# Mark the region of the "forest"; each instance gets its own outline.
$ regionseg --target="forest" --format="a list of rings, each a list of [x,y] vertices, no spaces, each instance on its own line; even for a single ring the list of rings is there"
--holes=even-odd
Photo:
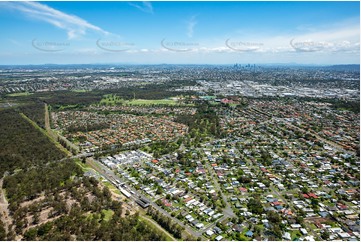
[[[26,240],[148,240],[166,240],[162,235],[158,235],[157,231],[138,219],[138,214],[124,217],[121,203],[111,198],[111,193],[107,187],[103,186],[95,179],[91,177],[84,177],[82,170],[74,161],[68,160],[61,162],[52,162],[45,166],[35,167],[25,172],[19,172],[13,175],[5,177],[3,187],[7,191],[9,203],[9,209],[13,219],[12,229],[7,235],[7,239],[11,240],[20,235]],[[105,211],[114,211],[111,217],[105,218]]]
[[[81,109],[91,104],[98,103],[104,95],[111,94],[115,94],[121,98],[127,100],[133,99],[135,97],[138,99],[151,99],[158,100],[179,95],[191,95],[195,93],[192,91],[181,92],[172,90],[187,85],[191,85],[195,83],[194,81],[180,80],[174,80],[166,83],[156,84],[149,84],[141,86],[130,86],[116,89],[94,90],[87,92],[74,92],[70,90],[39,93],[35,93],[29,96],[22,96],[16,97],[7,96],[6,99],[11,102],[34,103],[41,101],[50,104],[53,108],[57,109],[66,107],[72,109]]]
[[[38,126],[44,129],[45,127],[45,115],[44,102],[43,102],[39,100],[34,100],[18,107],[18,111],[24,114],[29,118],[35,122]]]
[[[182,237],[182,232],[184,229],[170,219],[170,218],[163,215],[158,211],[155,209],[150,207],[149,209],[148,207],[147,214],[149,215],[158,223],[164,228],[171,233],[178,239],[181,239]]]
[[[25,171],[32,166],[42,165],[53,160],[59,160],[67,156],[55,146],[55,144],[50,141],[48,137],[44,136],[40,131],[36,129],[18,113],[14,109],[1,110],[0,113],[1,118],[0,121],[0,178],[4,175],[5,171],[11,173],[16,169],[22,169]]]
[[[213,137],[219,138],[223,136],[223,135],[220,129],[219,118],[215,110],[207,103],[202,103],[197,107],[197,111],[195,115],[184,115],[176,117],[175,122],[186,124],[189,128],[190,135],[194,137],[198,136],[199,137],[210,135],[215,136]]]

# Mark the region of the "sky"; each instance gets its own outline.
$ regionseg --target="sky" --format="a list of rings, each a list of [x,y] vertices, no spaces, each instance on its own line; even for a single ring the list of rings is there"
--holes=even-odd
[[[226,64],[245,63],[266,64],[270,63],[325,64],[360,64],[360,2],[354,2],[47,2],[0,2],[0,64],[102,64],[116,63],[123,64]]]

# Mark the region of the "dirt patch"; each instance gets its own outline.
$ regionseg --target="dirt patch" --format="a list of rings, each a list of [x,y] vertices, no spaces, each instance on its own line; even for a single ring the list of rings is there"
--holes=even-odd
[[[67,199],[66,202],[66,206],[68,210],[69,211],[70,211],[73,205],[76,204],[80,205],[79,202],[75,201],[77,200],[71,199]]]
[[[92,194],[91,193],[87,193],[86,196],[87,197],[89,202],[92,203],[96,197]]]
[[[22,208],[33,204],[34,203],[41,203],[44,199],[45,201],[45,197],[46,196],[42,195],[40,197],[27,201],[21,203],[20,206]]]
[[[138,210],[138,209],[139,208],[131,203],[123,203],[122,206],[122,212],[121,217],[124,217],[135,214]],[[127,211],[129,211],[129,214],[127,214]]]
[[[45,223],[50,222],[57,219],[61,217],[63,215],[59,215],[57,216],[56,216],[52,218],[47,219],[42,222],[38,222],[40,223],[33,225],[29,225],[26,229],[25,227],[24,232],[31,228],[33,228],[37,226],[39,226]]]
[[[34,226],[33,227],[46,222],[51,219],[54,219],[52,218],[48,219],[49,214],[52,209],[51,207],[48,207],[46,208],[41,211],[40,211],[38,223],[36,225],[32,225],[34,219],[34,216],[32,215],[28,215],[26,218],[28,222],[29,226],[30,224],[31,226],[28,227]]]
[[[8,232],[8,226],[12,224],[13,222],[12,218],[9,215],[9,211],[8,207],[9,205],[5,195],[4,189],[3,191],[2,187],[3,183],[3,179],[0,179],[0,211],[1,215],[0,217],[3,223],[4,223],[5,231]]]
[[[123,200],[124,196],[120,194],[117,194],[115,191],[115,189],[110,189],[111,194],[112,194],[111,198],[116,201],[121,200]]]

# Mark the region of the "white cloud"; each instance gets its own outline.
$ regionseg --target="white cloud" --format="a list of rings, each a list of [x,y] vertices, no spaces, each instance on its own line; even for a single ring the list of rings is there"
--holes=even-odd
[[[20,12],[31,18],[41,20],[66,31],[69,39],[76,38],[85,35],[88,30],[97,32],[103,34],[107,35],[110,33],[92,24],[81,18],[74,15],[70,15],[50,7],[44,4],[36,2],[3,2],[0,6],[6,8],[15,10]]]
[[[244,34],[241,36],[231,38],[212,40],[197,41],[198,45],[189,47],[189,49],[185,52],[202,53],[239,53],[252,55],[271,54],[299,54],[296,52],[314,52],[323,55],[328,55],[333,53],[338,55],[343,53],[348,54],[359,55],[360,51],[360,39],[359,35],[360,31],[358,26],[351,25],[349,26],[337,26],[339,27],[318,31],[312,31],[301,34],[295,35],[254,36],[248,37]]]
[[[345,51],[350,52],[359,52],[359,35],[360,33],[359,26],[346,26],[341,28],[325,30],[314,32],[301,34],[293,37],[289,36],[284,36],[278,39],[279,43],[284,42],[289,43],[289,47],[293,48],[295,51],[304,52],[340,52]],[[272,40],[273,44],[277,40]]]
[[[252,51],[258,53],[285,53],[306,52],[329,53],[340,52],[355,53],[359,53],[360,32],[359,25],[354,23],[354,24],[346,23],[348,24],[340,24],[327,28],[319,29],[313,28],[306,29],[303,33],[292,35],[266,35],[250,36],[245,33],[237,34],[232,38],[228,39],[230,43],[237,47],[233,48],[243,50],[248,47]],[[253,43],[255,43],[254,48],[251,48]],[[225,40],[226,46],[227,44],[227,40]]]
[[[141,4],[136,3],[132,2],[131,2],[128,4],[144,12],[153,14],[154,13],[152,4],[150,3],[152,2],[144,1],[142,2],[141,3]]]
[[[187,35],[190,39],[191,38],[193,37],[194,29],[195,25],[197,24],[196,17],[197,16],[192,16],[190,20],[188,21],[187,22]]]

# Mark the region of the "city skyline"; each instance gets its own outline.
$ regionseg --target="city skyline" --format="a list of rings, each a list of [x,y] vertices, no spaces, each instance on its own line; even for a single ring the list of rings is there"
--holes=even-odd
[[[149,2],[0,2],[0,21],[7,24],[3,27],[3,34],[0,40],[1,65],[12,64],[87,64],[98,63],[159,64],[218,64],[251,63],[263,64],[270,63],[326,64],[359,64],[359,38],[360,32],[359,15],[359,2]]]

